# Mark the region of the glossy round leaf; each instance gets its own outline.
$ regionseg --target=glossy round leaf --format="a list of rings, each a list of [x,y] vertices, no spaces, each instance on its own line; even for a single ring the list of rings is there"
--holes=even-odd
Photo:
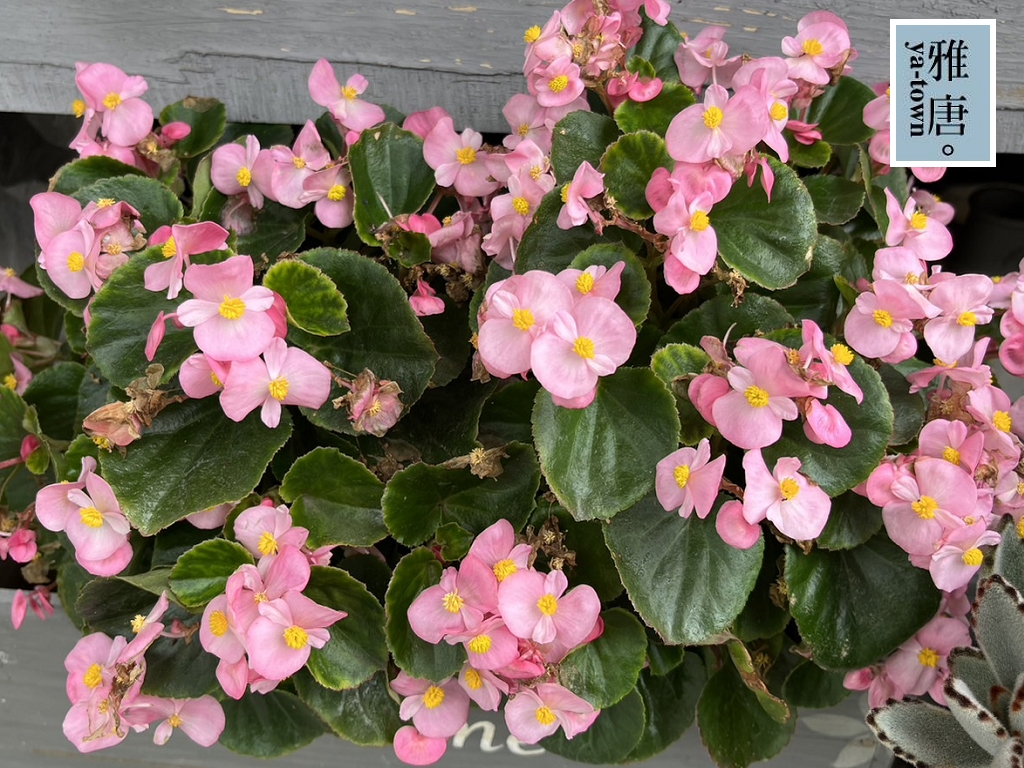
[[[160,114],[160,123],[165,126],[171,122],[183,122],[189,125],[191,129],[188,135],[173,145],[173,151],[178,157],[187,158],[194,157],[214,147],[223,134],[226,124],[226,109],[223,103],[213,98],[203,98],[190,96],[164,108]]]
[[[629,612],[621,608],[614,608],[603,613],[604,631],[600,637],[574,650],[559,664],[559,682],[568,689],[585,699],[596,708],[601,709],[611,706],[619,701],[633,690],[645,661],[647,646],[647,638],[642,624]]]
[[[570,182],[582,162],[589,162],[596,170],[599,166],[601,158],[608,146],[616,140],[620,132],[614,121],[610,117],[589,111],[578,110],[570,113],[557,123],[553,131],[551,156],[552,168],[559,185]]]
[[[732,295],[718,296],[703,302],[672,325],[659,342],[659,346],[681,342],[697,347],[704,336],[712,336],[723,341],[728,333],[729,341],[733,343],[740,338],[787,327],[795,322],[792,316],[777,300],[753,292],[744,294],[743,300],[734,307]]]
[[[638,102],[627,99],[615,109],[615,121],[625,134],[645,129],[664,137],[673,118],[683,110],[695,103],[694,93],[688,87],[680,83],[664,83],[661,92],[651,100],[644,102]]]
[[[543,473],[559,500],[577,520],[606,519],[637,502],[653,488],[655,464],[678,447],[679,420],[672,394],[651,370],[621,368],[613,375],[599,379],[595,400],[585,410],[557,407],[544,389],[538,394],[533,413],[534,437]]]
[[[306,234],[306,223],[313,212],[304,209],[296,210],[268,200],[256,214],[255,227],[251,232],[238,236],[236,248],[236,252],[250,255],[258,263],[264,259],[275,260],[283,254],[295,251],[302,245]]]
[[[724,262],[737,270],[747,279],[766,288],[775,289],[791,286],[810,267],[812,250],[817,237],[817,223],[812,199],[793,169],[769,158],[775,178],[770,204],[760,184],[749,186],[742,181],[734,184],[726,198],[715,205],[709,216],[717,236],[719,253]]]
[[[332,280],[314,266],[295,259],[278,261],[268,270],[263,279],[264,286],[280,294],[286,303],[288,319],[292,325],[302,330],[318,336],[334,336],[348,331],[347,302]]]
[[[681,664],[662,676],[655,675],[647,668],[641,674],[636,688],[644,701],[645,725],[642,737],[626,759],[631,763],[647,759],[663,751],[680,738],[695,719],[696,706],[706,680],[706,672],[699,656],[691,652],[686,652]]]
[[[865,191],[863,185],[838,176],[826,175],[817,175],[804,178],[804,183],[813,201],[816,215],[820,223],[839,225],[844,224],[856,216],[865,201]]]
[[[830,328],[835,324],[840,292],[836,284],[836,276],[843,274],[849,254],[836,239],[821,235],[814,246],[811,268],[796,284],[788,288],[771,292],[772,299],[778,302],[797,320],[809,319],[815,322],[822,328]],[[765,332],[773,329],[764,327]],[[752,294],[746,293],[748,299]],[[753,335],[748,332],[742,335]],[[773,328],[783,327],[778,325]]]
[[[785,698],[792,706],[804,708],[826,708],[835,706],[845,699],[850,693],[843,685],[845,675],[841,672],[823,669],[810,660],[804,660],[789,675],[784,685],[783,692]]]
[[[562,230],[557,224],[557,219],[563,205],[559,190],[555,189],[544,196],[518,247],[514,269],[517,275],[532,270],[541,270],[556,273],[569,266],[576,255],[595,243],[608,241],[608,237],[599,237],[589,221],[577,227]]]
[[[816,539],[817,546],[832,550],[852,549],[868,541],[882,528],[883,522],[881,509],[873,504],[867,498],[852,491],[847,491],[833,499],[828,521],[823,531]]]
[[[127,176],[146,176],[143,171],[112,158],[98,155],[92,157],[75,160],[61,167],[51,181],[52,191],[67,195],[72,195],[80,189],[98,181],[114,177]]]
[[[619,763],[637,746],[643,734],[645,722],[644,703],[639,693],[635,689],[613,706],[602,710],[590,728],[571,739],[566,739],[561,728],[551,736],[541,740],[539,745],[553,754],[578,762],[599,765]]]
[[[850,550],[832,551],[817,549],[806,555],[791,546],[787,548],[785,575],[789,590],[790,606],[803,640],[812,649],[814,662],[827,669],[852,669],[868,666],[892,652],[934,616],[939,606],[940,595],[927,571],[911,565],[905,552],[890,541],[883,532],[862,545]]]
[[[669,155],[663,138],[652,131],[641,130],[623,136],[608,148],[601,160],[601,170],[605,175],[604,181],[608,196],[614,199],[616,208],[630,218],[642,220],[653,216],[654,212],[648,203],[645,194],[646,188],[655,170],[660,167],[672,169],[674,162]]]
[[[737,549],[725,543],[715,529],[714,513],[703,521],[694,515],[685,519],[673,512],[665,512],[653,493],[634,506],[616,516],[605,528],[605,538],[631,601],[644,621],[656,631],[667,644],[698,644],[723,631],[742,610],[758,576],[764,549],[763,539],[748,550]]]
[[[183,605],[196,608],[203,606],[211,600],[224,592],[228,578],[243,564],[254,564],[253,556],[243,547],[237,543],[217,538],[200,543],[181,556],[171,572],[169,585],[177,598]]]
[[[147,234],[151,234],[161,226],[178,222],[183,214],[182,204],[168,187],[153,179],[141,176],[126,175],[101,180],[80,188],[72,196],[84,206],[89,202],[110,199],[127,202],[139,212],[141,222]]]
[[[813,100],[807,118],[807,122],[816,123],[824,141],[833,144],[856,144],[867,141],[874,135],[874,130],[865,125],[863,119],[863,109],[876,95],[868,86],[849,76],[843,76],[836,85],[826,88],[823,94]]]
[[[644,33],[633,50],[633,55],[642,58],[651,63],[658,77],[667,82],[679,82],[679,72],[674,57],[680,46],[685,40],[671,20],[662,26],[654,22],[643,12],[641,26]]]
[[[85,374],[85,367],[75,362],[57,362],[37,372],[25,391],[23,396],[26,403],[37,409],[42,430],[49,437],[61,440],[71,440],[80,427],[80,422],[76,420],[78,401],[78,392]]]
[[[239,701],[227,698],[221,701],[226,721],[224,730],[219,739],[221,745],[238,754],[261,758],[278,757],[298,749],[311,742],[326,730],[324,724],[311,709],[293,694],[280,690],[275,690],[265,694],[246,692]]]
[[[403,724],[399,716],[399,704],[390,695],[385,673],[379,672],[358,687],[341,691],[336,691],[323,687],[308,673],[300,672],[294,678],[299,697],[321,717],[337,735],[358,745],[382,747],[391,744],[395,733]]]

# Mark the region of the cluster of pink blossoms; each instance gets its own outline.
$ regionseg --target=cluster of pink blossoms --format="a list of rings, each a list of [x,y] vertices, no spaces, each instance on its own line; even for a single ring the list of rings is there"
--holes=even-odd
[[[200,351],[183,362],[179,375],[182,388],[189,397],[200,398],[218,394],[224,413],[233,421],[240,421],[256,408],[260,408],[262,421],[270,428],[278,427],[283,404],[318,408],[328,399],[332,382],[330,370],[302,349],[286,345],[287,323],[283,298],[266,287],[254,285],[254,264],[248,255],[235,255],[215,265],[190,264],[184,271],[183,285],[194,297],[183,302],[175,313],[166,316],[161,312],[151,330],[146,349],[147,357],[152,360],[163,337],[167,320],[193,329],[194,339]],[[188,243],[186,232],[190,228],[217,228],[215,240],[228,234],[216,224],[200,224],[170,227],[173,233],[164,244],[165,258],[177,258],[177,242]],[[163,290],[163,280],[153,285],[150,289]],[[151,270],[165,265],[157,264],[146,269]]]
[[[126,737],[129,728],[142,732],[154,723],[159,723],[154,731],[154,743],[161,745],[166,743],[175,729],[179,729],[201,746],[208,747],[217,742],[225,726],[225,717],[220,702],[208,695],[193,699],[167,699],[140,693],[146,672],[145,652],[161,636],[184,637],[186,630],[176,621],[167,630],[161,620],[169,605],[165,592],[149,614],[136,616],[130,625],[135,636],[129,642],[123,635],[112,638],[103,633],[94,633],[81,638],[67,657],[64,664],[68,674],[66,688],[72,706],[63,723],[64,734],[81,752],[86,753],[116,745]]]
[[[288,508],[265,501],[242,512],[234,522],[237,541],[258,558],[258,565],[243,564],[228,578],[225,592],[207,604],[201,620],[199,635],[203,648],[220,659],[215,674],[224,691],[235,700],[241,698],[247,686],[254,692],[267,693],[304,666],[313,648],[322,648],[330,638],[329,627],[348,615],[319,604],[302,594],[311,576],[311,565],[326,565],[330,562],[331,547],[311,551],[305,546],[309,533],[307,529],[293,525]]]
[[[478,348],[481,362],[490,374],[499,378],[528,374],[530,370],[559,406],[583,409],[594,400],[598,378],[612,373],[628,359],[636,340],[636,330],[631,319],[613,300],[619,291],[624,261],[610,268],[592,266],[585,270],[567,269],[556,275],[537,269],[494,283],[488,290],[479,314]]]
[[[556,682],[547,665],[560,663],[571,650],[602,635],[599,598],[592,588],[583,584],[567,591],[567,579],[560,570],[544,574],[531,567],[532,549],[528,544],[518,544],[511,523],[502,519],[478,535],[460,566],[446,568],[439,584],[422,592],[408,609],[409,622],[416,635],[430,643],[462,644],[469,656],[458,677],[436,683],[399,673],[390,686],[403,697],[399,715],[413,724],[399,729],[394,742],[397,757],[415,766],[433,763],[445,753],[448,739],[467,724],[470,700],[486,711],[498,711],[503,694],[509,697],[504,706],[505,719],[511,734],[523,743],[534,744],[561,728],[569,740],[590,727],[600,711]]]

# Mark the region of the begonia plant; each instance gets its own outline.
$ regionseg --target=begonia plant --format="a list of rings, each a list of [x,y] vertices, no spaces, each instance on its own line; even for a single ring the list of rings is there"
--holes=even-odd
[[[783,750],[801,709],[834,705],[851,690],[868,689],[871,703],[927,694],[942,703],[950,648],[968,644],[966,589],[996,540],[999,516],[1022,517],[1024,408],[999,388],[989,364],[997,355],[1010,375],[1024,374],[1024,289],[1016,277],[945,272],[951,210],[888,161],[888,89],[851,78],[856,52],[843,20],[824,10],[805,16],[772,57],[731,54],[723,27],[680,35],[663,0],[576,0],[525,33],[524,91],[505,105],[508,135],[484,136],[436,108],[407,115],[375,103],[372,82],[319,60],[309,73],[310,118],[302,127],[228,124],[224,105],[208,96],[186,98],[153,115],[144,80],[103,62],[77,65],[78,158],[32,200],[38,249],[33,269],[0,273],[5,298],[0,353],[0,557],[15,559],[35,591],[14,597],[13,623],[52,612],[52,594],[85,635],[68,656],[66,737],[86,753],[150,728],[158,745],[179,730],[198,743],[263,757],[282,755],[327,732],[363,745],[389,746],[410,765],[436,762],[475,710],[498,713],[515,739],[585,763],[630,763],[663,751],[695,721],[715,762],[742,767]]]

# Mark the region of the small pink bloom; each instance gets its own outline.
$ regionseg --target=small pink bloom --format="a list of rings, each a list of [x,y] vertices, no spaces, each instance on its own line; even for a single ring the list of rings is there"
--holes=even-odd
[[[885,671],[896,685],[909,695],[920,696],[931,691],[934,699],[937,692],[941,695],[941,688],[948,674],[948,654],[954,647],[971,645],[970,633],[966,625],[958,619],[938,615],[902,645],[885,663]]]
[[[154,732],[154,743],[158,745],[166,744],[174,730],[179,728],[193,741],[203,747],[209,747],[216,743],[225,726],[225,718],[222,706],[211,696],[207,695],[194,699],[166,699],[149,696],[140,696],[134,701],[130,710],[130,715],[134,720],[148,724],[160,721]]]
[[[674,59],[682,82],[699,93],[709,77],[715,77],[717,81],[727,82],[740,65],[740,56],[728,57],[728,46],[724,41],[726,27],[711,25],[701,29],[696,36],[685,41],[679,46],[674,55]]]
[[[580,585],[563,595],[568,585],[565,575],[560,571],[553,571],[546,575],[532,570],[524,570],[511,575],[498,586],[498,608],[508,627],[516,636],[544,644],[557,640],[566,647],[573,647],[583,641],[592,630],[600,611],[600,601],[595,591],[587,585]]]
[[[425,139],[430,132],[441,118],[452,116],[442,107],[436,106],[427,110],[414,112],[407,116],[402,125],[403,130],[409,131],[417,136],[421,139]]]
[[[270,429],[278,426],[283,405],[296,405],[317,409],[328,399],[332,381],[330,371],[308,353],[296,347],[288,347],[282,338],[274,337],[264,351],[261,359],[236,360],[232,364],[220,396],[220,403],[226,415],[234,421],[240,421],[257,407],[261,407],[261,419]]]
[[[714,404],[721,398],[732,391],[729,381],[726,377],[712,374],[700,374],[691,381],[687,390],[687,395],[690,401],[706,421],[717,428],[714,413]]]
[[[939,315],[940,310],[932,305],[916,290],[909,290],[902,285],[888,280],[877,280],[873,285],[873,292],[860,293],[853,309],[848,315],[845,323],[844,332],[850,346],[862,355],[897,362],[892,358],[909,359],[916,351],[916,341],[913,335],[913,320]]]
[[[551,735],[561,726],[567,738],[571,739],[589,728],[600,712],[583,699],[555,683],[542,683],[533,688],[521,690],[505,704],[505,720],[511,734],[520,741],[527,744],[535,744],[543,738]]]
[[[161,251],[164,261],[155,263],[146,268],[144,276],[146,290],[161,291],[166,288],[168,300],[177,297],[182,286],[183,270],[191,265],[190,256],[197,254],[226,249],[228,231],[216,223],[210,222],[200,222],[192,225],[183,225],[175,224],[169,227],[162,227],[154,233],[149,242],[150,246],[162,246]]]
[[[75,548],[76,561],[94,575],[111,576],[121,571],[132,557],[131,545],[127,541],[130,525],[122,512],[109,485],[98,475],[91,473],[86,476],[84,489],[74,489],[67,493],[68,505],[63,519],[59,521],[60,529],[65,531]]]
[[[450,678],[438,684],[426,680],[413,678],[401,670],[398,675],[391,683],[391,688],[404,697],[400,707],[400,717],[406,721],[412,720],[413,724],[421,734],[434,738],[447,738],[452,736],[467,723],[470,701],[469,697],[456,680]]]
[[[200,622],[199,639],[204,649],[228,664],[237,664],[246,654],[244,630],[238,625],[236,616],[225,593],[214,598],[205,608]]]
[[[516,545],[515,532],[511,524],[506,519],[501,519],[480,533],[475,539],[469,550],[468,555],[477,558],[492,570],[499,583],[518,571],[528,568],[532,547],[526,543]]]
[[[471,197],[488,195],[499,188],[498,182],[491,180],[485,160],[487,154],[480,151],[483,141],[482,135],[468,128],[460,135],[455,132],[452,118],[445,117],[440,119],[424,141],[423,151],[425,160],[435,171],[436,182],[443,187],[454,187],[459,194]]]
[[[52,238],[44,255],[45,268],[50,278],[69,297],[75,299],[85,298],[102,284],[96,276],[96,264],[99,253],[99,243],[95,238],[93,228],[83,220],[71,229]]]
[[[275,199],[283,205],[295,209],[302,208],[306,203],[300,199],[303,191],[303,183],[311,174],[324,168],[331,160],[330,154],[322,143],[318,130],[312,121],[307,120],[297,137],[292,148],[281,146],[272,147],[270,151],[273,162],[270,184]]]
[[[945,257],[952,249],[952,238],[947,228],[936,220],[930,218],[923,211],[917,210],[917,202],[911,197],[902,209],[892,192],[886,187],[886,210],[889,217],[889,226],[886,232],[886,244],[890,246],[901,245],[914,251],[919,258],[926,261],[933,261]]]
[[[477,670],[467,661],[460,672],[458,679],[459,683],[471,699],[484,711],[497,711],[500,705],[502,694],[508,695],[509,685],[494,673],[488,670]]]
[[[963,518],[972,514],[977,503],[978,493],[974,480],[964,469],[943,459],[924,457],[914,461],[913,474],[905,473],[896,474],[890,487],[894,500],[883,506],[883,518],[887,532],[892,541],[912,555],[930,555],[946,530],[963,527]]]
[[[586,200],[596,197],[604,192],[603,180],[604,176],[591,166],[589,162],[583,162],[576,171],[571,182],[563,186],[561,192],[563,206],[559,213],[557,224],[561,229],[568,229],[581,225],[595,215]]]
[[[752,547],[761,539],[762,534],[761,525],[754,523],[748,523],[744,515],[742,502],[735,500],[731,500],[722,505],[715,520],[716,530],[724,541],[728,544],[739,549],[748,549]]]
[[[394,748],[396,757],[408,765],[422,766],[434,764],[445,754],[447,747],[447,738],[440,738],[424,736],[414,726],[408,725],[399,728],[394,737]]]
[[[191,398],[203,398],[222,392],[231,363],[220,363],[204,353],[197,353],[186,359],[179,370],[179,382],[186,395]]]
[[[466,556],[458,570],[453,567],[447,568],[442,575],[440,583],[423,591],[411,604],[407,613],[410,626],[416,635],[430,643],[439,643],[446,635],[469,631],[479,626],[487,614],[495,612],[498,604],[497,579],[493,570],[476,556]]]
[[[11,617],[13,628],[16,630],[20,629],[26,615],[28,606],[28,601],[24,592],[20,589],[15,591],[14,597],[12,598]]]
[[[832,13],[821,11],[806,15],[798,23],[798,33],[796,37],[784,37],[782,41],[782,51],[788,58],[790,77],[819,85],[825,85],[829,83],[834,70],[856,55],[851,47],[848,30],[844,22]]]
[[[341,229],[350,225],[354,219],[354,197],[351,184],[351,175],[347,169],[338,164],[310,174],[303,180],[299,202],[304,205],[315,201],[314,212],[318,220],[329,228]]]
[[[979,547],[999,544],[1000,536],[998,532],[986,529],[983,521],[954,531],[945,538],[943,545],[932,554],[928,568],[937,588],[947,592],[959,589],[968,584],[983,562],[984,554]]]
[[[613,265],[610,269],[599,265],[594,265],[583,270],[566,268],[555,276],[571,290],[576,304],[588,297],[600,297],[611,300],[615,300],[621,288],[621,275],[625,268],[625,261],[620,261]]]
[[[852,431],[840,412],[830,404],[822,404],[818,399],[810,398],[806,401],[803,412],[805,419],[803,427],[805,435],[814,443],[827,445],[834,448],[842,448],[848,445],[852,438]]]
[[[314,66],[308,79],[308,86],[311,98],[316,103],[327,108],[334,119],[349,131],[357,133],[385,121],[384,111],[378,106],[358,98],[367,88],[369,84],[366,78],[359,74],[352,75],[342,87],[339,82],[330,63],[325,59],[319,59]]]
[[[56,192],[46,192],[34,195],[29,201],[34,213],[34,229],[37,242],[41,250],[45,253],[51,240],[58,235],[72,229],[78,222],[82,213],[82,205],[73,198]]]
[[[767,518],[784,535],[799,541],[812,540],[820,534],[827,522],[831,506],[831,500],[823,490],[800,473],[801,463],[797,458],[783,457],[778,460],[773,471],[769,472],[759,449],[746,452],[743,462],[747,483],[743,505],[744,518],[751,524]]]
[[[534,95],[541,107],[555,107],[567,105],[582,95],[585,88],[578,65],[568,56],[562,56],[555,59],[548,64],[539,66],[528,74],[527,82],[530,93]]]
[[[467,651],[468,663],[477,670],[500,670],[519,656],[518,639],[510,632],[501,618],[495,615],[470,630],[447,634],[444,640],[450,644],[462,643]]]
[[[22,298],[31,298],[42,295],[43,292],[41,288],[31,285],[18,277],[16,271],[12,268],[0,268],[0,292],[5,292],[12,296]]]
[[[348,615],[343,611],[337,611],[318,604],[298,592],[287,592],[281,598],[260,603],[257,607],[260,614],[252,623],[245,635],[251,669],[269,680],[283,680],[295,673],[307,662],[311,648],[321,648],[331,639],[327,628]]]
[[[8,539],[4,539],[2,545],[15,563],[30,563],[37,553],[36,535],[34,530],[27,528],[22,528],[13,532]]]
[[[659,502],[668,511],[678,510],[680,517],[687,518],[695,510],[699,518],[703,519],[709,514],[717,496],[725,464],[725,455],[720,456],[710,461],[710,445],[708,439],[702,439],[695,448],[682,447],[657,463],[655,488]]]
[[[728,155],[742,155],[755,146],[764,136],[768,126],[768,112],[758,91],[753,86],[741,86],[730,99],[725,88],[719,85],[708,86],[703,104],[696,104],[686,108],[673,119],[666,134],[666,142],[669,153],[676,160],[693,163],[701,163]]]
[[[226,195],[243,195],[254,209],[263,208],[264,194],[269,191],[269,174],[264,187],[260,186],[256,165],[260,154],[260,143],[254,135],[247,135],[245,147],[235,143],[222,145],[215,150],[212,156],[211,179],[216,189]],[[268,165],[267,170],[273,172]]]
[[[113,65],[102,63],[85,65],[77,65],[76,83],[83,95],[87,107],[102,115],[102,132],[107,139],[122,147],[133,147],[151,132],[153,125],[153,111],[140,97],[148,88],[145,79],[139,76],[129,76]]]
[[[236,540],[258,558],[276,555],[287,545],[299,549],[305,545],[308,538],[309,532],[306,528],[293,525],[290,513],[283,505],[276,507],[267,502],[249,508],[240,513],[233,524]]]
[[[958,359],[970,350],[975,340],[975,326],[987,324],[993,318],[993,310],[987,304],[993,285],[991,279],[983,275],[967,274],[952,277],[935,285],[928,295],[929,302],[941,310],[941,314],[928,320],[924,328],[924,337],[937,358],[949,361]]]

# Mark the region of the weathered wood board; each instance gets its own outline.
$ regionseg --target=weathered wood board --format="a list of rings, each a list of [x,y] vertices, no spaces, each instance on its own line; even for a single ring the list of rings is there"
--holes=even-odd
[[[76,94],[73,81],[74,62],[105,60],[150,82],[149,102],[158,107],[189,95],[216,96],[227,103],[230,120],[299,123],[321,111],[309,100],[306,83],[312,64],[322,56],[332,61],[342,77],[361,71],[372,83],[368,98],[391,104],[406,112],[441,104],[453,114],[456,124],[483,131],[506,132],[500,109],[509,96],[524,90],[522,30],[545,21],[563,0],[303,0],[170,0],[160,3],[141,3],[136,0],[0,0],[0,111],[66,113]],[[796,21],[807,12],[825,7],[844,18],[860,55],[853,73],[868,83],[888,79],[888,18],[998,18],[998,150],[1024,153],[1024,47],[1017,45],[1024,32],[1024,4],[982,0],[922,0],[912,6],[892,0],[794,0],[698,1],[673,0],[672,19],[681,30],[694,34],[705,24],[724,24],[732,53],[779,54],[781,37],[795,33]]]

